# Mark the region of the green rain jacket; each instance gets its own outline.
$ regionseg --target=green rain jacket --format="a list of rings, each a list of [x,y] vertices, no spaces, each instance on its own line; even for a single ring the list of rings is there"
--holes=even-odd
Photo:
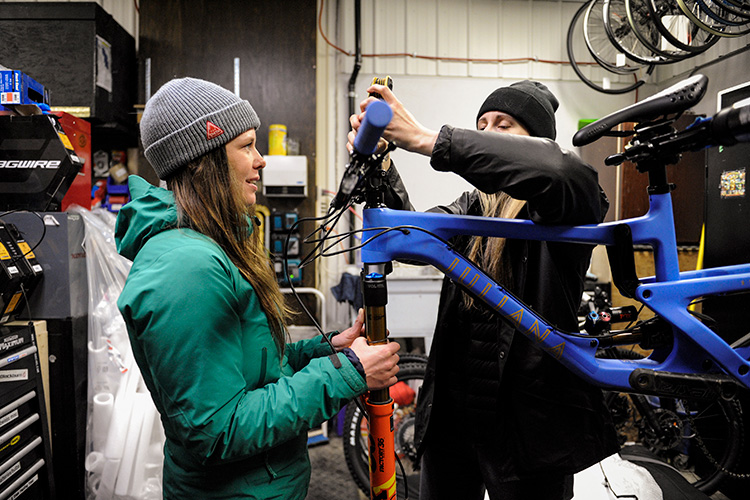
[[[281,358],[255,292],[223,250],[211,239],[190,229],[176,229],[176,208],[172,192],[152,186],[140,177],[130,176],[129,186],[132,199],[119,213],[116,229],[117,250],[134,263],[117,304],[126,323],[134,356],[161,417],[166,436],[163,481],[165,499],[305,499],[310,477],[310,464],[307,452],[307,431],[335,415],[344,403],[368,390],[364,379],[344,354],[333,354],[321,336],[287,345]]]

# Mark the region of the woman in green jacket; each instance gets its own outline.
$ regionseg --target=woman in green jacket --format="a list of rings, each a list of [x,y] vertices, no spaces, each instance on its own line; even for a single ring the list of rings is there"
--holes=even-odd
[[[306,432],[335,415],[344,403],[370,389],[384,388],[396,382],[398,343],[370,347],[362,336],[363,321],[361,312],[352,327],[326,341],[321,337],[286,344],[287,311],[270,262],[253,223],[257,184],[266,162],[256,149],[255,132],[260,123],[250,103],[212,83],[190,78],[170,80],[148,101],[140,125],[145,155],[168,189],[157,188],[132,175],[129,182],[132,201],[123,207],[117,220],[116,237],[119,252],[134,262],[118,304],[128,330],[134,357],[160,414],[166,435],[163,481],[164,499],[202,498],[305,499],[311,470],[306,447]]]

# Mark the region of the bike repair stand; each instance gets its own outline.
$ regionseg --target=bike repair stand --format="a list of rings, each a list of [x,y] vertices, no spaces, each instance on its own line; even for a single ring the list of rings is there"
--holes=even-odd
[[[370,500],[396,500],[396,490],[395,459],[393,418],[394,404],[388,388],[368,392],[364,399],[368,422],[370,481]],[[362,276],[366,331],[369,345],[387,344],[386,312],[387,296],[385,264],[365,264]]]

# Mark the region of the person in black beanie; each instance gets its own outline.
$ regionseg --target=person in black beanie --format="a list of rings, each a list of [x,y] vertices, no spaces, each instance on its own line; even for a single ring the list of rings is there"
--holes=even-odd
[[[575,376],[527,337],[447,278],[442,287],[437,321],[424,382],[418,397],[415,442],[421,462],[420,499],[446,499],[481,500],[486,490],[492,500],[569,500],[573,495],[573,475],[620,450],[611,418],[604,404],[602,391]],[[541,224],[581,224],[602,222],[609,203],[600,187],[596,170],[555,143],[557,99],[543,83],[526,80],[496,89],[480,105],[474,130],[444,125],[438,132],[423,127],[386,86],[373,85],[366,91],[377,93],[391,106],[395,115],[382,136],[403,149],[429,156],[433,169],[458,174],[476,187],[449,204],[430,211],[456,214],[529,219]],[[590,245],[463,236],[452,240],[453,246],[553,324],[565,331],[578,331],[577,311],[592,250]],[[388,160],[386,204],[392,208],[414,210],[396,169]],[[349,149],[372,97],[360,103],[361,114],[350,116]]]

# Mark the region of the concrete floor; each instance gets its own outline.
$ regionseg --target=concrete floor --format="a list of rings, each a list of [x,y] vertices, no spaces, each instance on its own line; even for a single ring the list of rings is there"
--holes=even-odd
[[[309,451],[312,468],[311,483],[306,500],[367,500],[366,496],[361,492],[352,479],[344,458],[341,438],[331,431],[328,437],[328,443],[312,446]],[[729,500],[722,493],[717,493],[711,496],[711,500]],[[419,499],[410,497],[410,500],[417,500]]]
[[[316,445],[308,449],[312,466],[312,474],[310,486],[306,500],[360,500],[365,498],[354,482],[347,467],[344,457],[341,438],[333,433],[329,433],[329,443]]]

